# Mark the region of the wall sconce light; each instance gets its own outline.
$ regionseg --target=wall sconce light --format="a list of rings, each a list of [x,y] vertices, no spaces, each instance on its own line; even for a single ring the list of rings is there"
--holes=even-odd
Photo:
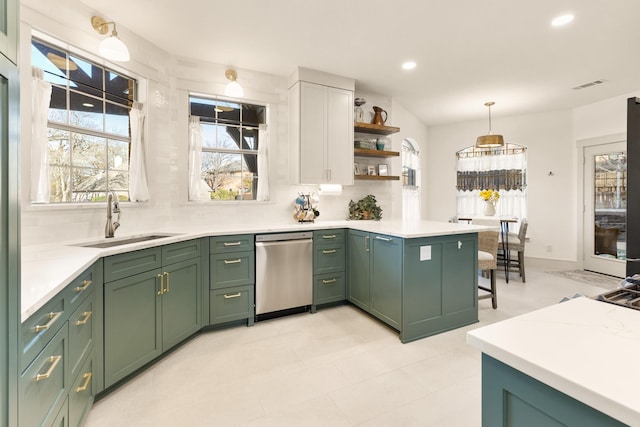
[[[108,59],[121,62],[126,62],[130,60],[130,56],[129,51],[125,44],[118,38],[115,22],[106,22],[102,17],[96,16],[91,17],[91,24],[95,31],[102,35],[107,34],[110,24],[113,24],[113,29],[111,35],[107,38],[103,39],[99,47],[99,51],[100,55]]]
[[[239,98],[244,97],[244,92],[243,88],[237,81],[237,74],[235,70],[231,69],[227,69],[225,72],[225,76],[229,81],[225,88],[225,95],[230,97]]]
[[[504,146],[504,139],[502,135],[492,135],[491,130],[491,108],[496,102],[488,102],[483,105],[488,106],[489,112],[489,130],[488,134],[477,137],[476,146],[478,148],[487,148],[500,147]]]

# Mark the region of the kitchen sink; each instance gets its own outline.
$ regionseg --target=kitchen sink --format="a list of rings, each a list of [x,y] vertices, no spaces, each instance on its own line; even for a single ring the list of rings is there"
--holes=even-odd
[[[88,243],[72,245],[75,246],[91,248],[106,248],[148,241],[160,239],[174,236],[177,234],[149,234],[151,235],[135,236],[131,237],[112,240],[105,240],[97,242]]]

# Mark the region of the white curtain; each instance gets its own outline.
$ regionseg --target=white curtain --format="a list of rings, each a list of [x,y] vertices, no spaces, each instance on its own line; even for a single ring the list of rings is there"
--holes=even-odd
[[[267,124],[260,124],[259,127],[258,139],[259,143],[258,150],[258,157],[257,161],[258,165],[258,176],[257,195],[256,200],[263,201],[269,200],[269,179],[268,181],[269,173],[269,134]]]
[[[32,127],[31,150],[31,201],[34,203],[48,203],[50,199],[51,185],[50,187],[48,152],[48,133],[47,129],[48,117],[48,111],[50,103],[52,88],[51,84],[44,80],[43,70],[34,66],[32,69]]]
[[[129,114],[130,118],[131,136],[131,147],[129,173],[129,199],[134,202],[149,201],[149,192],[146,171],[146,163],[144,137],[144,124],[145,116],[142,110],[142,104],[135,101]]]
[[[457,168],[458,172],[473,171],[510,170],[526,170],[526,152],[511,154],[487,155],[473,157],[459,158],[457,164]],[[522,189],[503,189],[499,190],[500,198],[496,206],[496,216],[523,218],[527,218],[526,187]],[[484,201],[479,197],[480,190],[467,191],[457,190],[457,216],[465,216],[482,215],[484,206]]]
[[[419,152],[411,141],[404,140],[402,150],[402,164],[403,168],[408,168],[413,170],[415,174],[415,181],[414,185],[407,185],[403,182],[402,190],[403,214],[403,221],[419,221],[421,216],[420,183],[420,161]]]
[[[201,174],[202,129],[200,123],[200,118],[196,116],[191,116],[189,122],[189,201],[195,201],[200,199]]]

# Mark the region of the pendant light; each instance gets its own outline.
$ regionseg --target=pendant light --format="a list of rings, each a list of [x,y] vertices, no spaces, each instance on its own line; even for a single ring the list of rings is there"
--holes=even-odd
[[[502,135],[492,135],[491,130],[491,108],[496,102],[486,102],[484,105],[488,107],[489,111],[489,129],[488,134],[484,135],[478,137],[476,143],[476,148],[487,148],[500,147],[504,146],[504,139]]]
[[[226,77],[229,81],[225,88],[225,95],[230,97],[239,98],[244,97],[244,92],[243,88],[237,81],[237,74],[235,70],[231,69],[227,69],[225,72]]]
[[[113,29],[110,37],[103,39],[99,47],[99,52],[101,56],[108,59],[121,62],[126,62],[130,60],[130,55],[127,47],[119,38],[116,30],[116,26],[115,22],[107,22],[102,17],[94,16],[91,19],[92,26],[96,32],[103,35],[107,33],[109,29],[109,25],[113,23]]]

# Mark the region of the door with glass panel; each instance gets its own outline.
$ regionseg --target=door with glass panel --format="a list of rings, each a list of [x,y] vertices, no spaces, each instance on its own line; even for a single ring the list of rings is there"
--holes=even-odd
[[[615,143],[586,147],[584,151],[584,198],[585,206],[583,215],[584,227],[584,269],[600,273],[621,277],[625,277],[626,239],[627,174],[626,142]]]

